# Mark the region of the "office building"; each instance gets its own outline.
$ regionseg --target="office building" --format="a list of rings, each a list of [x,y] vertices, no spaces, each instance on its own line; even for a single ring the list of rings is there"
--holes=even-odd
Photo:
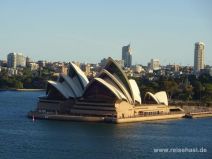
[[[160,63],[159,59],[151,59],[150,63],[148,63],[148,68],[152,70],[159,70],[160,68]]]
[[[7,56],[7,67],[10,68],[16,68],[16,54],[14,53],[9,53]]]
[[[12,68],[21,67],[25,67],[26,65],[26,57],[23,57],[25,56],[21,53],[9,53],[7,57],[7,67]]]
[[[122,60],[124,60],[124,66],[127,67],[131,67],[132,65],[132,57],[130,44],[126,46],[123,46],[122,49]]]
[[[26,67],[26,57],[21,53],[17,53],[16,56],[16,66],[19,67]]]

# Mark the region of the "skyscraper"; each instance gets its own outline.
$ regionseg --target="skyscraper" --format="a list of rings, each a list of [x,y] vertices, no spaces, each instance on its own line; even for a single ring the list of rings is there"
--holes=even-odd
[[[12,68],[16,68],[16,54],[14,53],[9,53],[7,56],[7,67]]]
[[[124,66],[127,67],[131,67],[132,63],[132,57],[130,44],[126,46],[123,46],[122,49],[122,60],[124,60]]]
[[[198,73],[201,69],[204,69],[204,64],[205,44],[202,42],[197,42],[195,43],[194,58],[194,73]]]
[[[26,67],[26,57],[21,53],[17,53],[16,56],[16,66],[22,67]]]
[[[20,53],[9,53],[7,57],[7,67],[14,68],[18,67],[16,66],[21,67],[25,67],[26,65],[26,57],[24,57],[24,55]]]

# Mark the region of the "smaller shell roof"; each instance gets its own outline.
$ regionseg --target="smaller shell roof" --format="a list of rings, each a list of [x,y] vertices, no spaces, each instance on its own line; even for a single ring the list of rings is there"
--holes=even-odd
[[[53,81],[48,81],[48,84],[51,85],[59,91],[64,97],[68,99],[70,97],[74,98],[81,97],[83,93],[85,88],[89,82],[87,78],[81,69],[74,64],[75,63],[70,63],[70,67],[68,76],[63,74],[60,74],[60,77],[59,77],[57,82]]]
[[[139,102],[137,103],[141,104],[141,100],[140,91],[137,84],[135,80],[131,79],[130,78],[129,82],[133,91],[132,90],[133,94],[134,103]]]
[[[158,92],[155,94],[150,93],[152,92],[147,92],[145,95],[144,100],[146,100],[147,96],[149,96],[153,99],[154,99],[155,102],[159,104],[164,104],[168,106],[168,100],[167,95],[165,91],[160,91],[162,92]]]
[[[163,103],[168,106],[168,100],[167,95],[165,91],[160,91],[161,92],[157,92],[155,95],[155,97],[160,101],[158,102]]]

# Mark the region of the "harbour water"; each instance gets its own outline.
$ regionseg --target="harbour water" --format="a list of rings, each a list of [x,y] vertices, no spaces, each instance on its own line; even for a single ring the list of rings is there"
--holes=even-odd
[[[207,159],[212,159],[212,118],[192,119],[187,119],[159,121],[139,123],[119,124],[91,123],[57,121],[41,120],[33,120],[26,117],[27,112],[36,108],[37,98],[40,96],[44,95],[44,92],[28,92],[6,91],[0,91],[0,158],[3,159],[25,159],[35,159],[39,158],[52,159],[100,159],[107,159],[112,158],[123,159],[136,158],[140,159],[155,158],[177,158],[175,159],[184,158],[198,159],[202,158]],[[207,150],[207,152],[179,152],[181,151],[190,149]],[[167,150],[170,152],[155,152],[159,150]],[[175,150],[178,152],[171,152]]]

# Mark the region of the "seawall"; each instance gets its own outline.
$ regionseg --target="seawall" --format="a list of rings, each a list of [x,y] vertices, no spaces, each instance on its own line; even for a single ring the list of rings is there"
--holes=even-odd
[[[179,119],[183,117],[184,116],[186,115],[183,113],[179,113],[181,114],[167,114],[163,115],[147,116],[138,117],[126,118],[122,118],[114,120],[115,123],[125,123],[136,122],[149,121],[160,120],[175,119]]]
[[[201,112],[197,113],[191,113],[191,116],[194,118],[201,118],[208,117],[212,117],[212,112]]]
[[[149,121],[160,120],[175,119],[179,119],[185,116],[185,114],[184,113],[172,114],[165,114],[161,115],[145,116],[136,117],[126,118],[121,118],[105,117],[87,116],[66,115],[46,114],[36,112],[29,112],[28,115],[29,118],[40,119],[55,120],[72,121],[92,122],[98,122],[115,123],[123,123],[138,122]]]

